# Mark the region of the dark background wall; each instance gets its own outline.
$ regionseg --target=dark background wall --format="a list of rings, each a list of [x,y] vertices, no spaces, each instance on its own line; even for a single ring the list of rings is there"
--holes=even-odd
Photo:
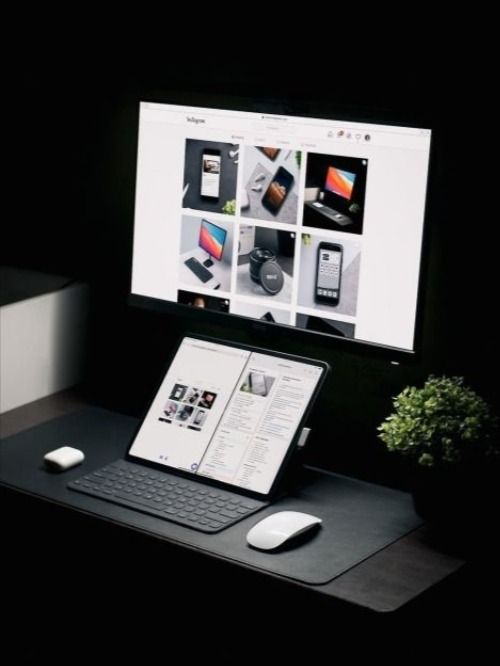
[[[311,67],[305,77],[297,67],[282,68],[278,77],[263,77],[259,67],[217,61],[188,64],[179,59],[141,69],[119,59],[93,63],[41,62],[34,58],[16,73],[10,104],[12,119],[9,135],[15,146],[10,163],[13,205],[3,227],[0,263],[67,275],[88,281],[92,287],[92,315],[87,367],[88,394],[108,406],[128,412],[139,412],[151,396],[166,358],[166,350],[185,329],[277,346],[288,351],[326,358],[334,370],[312,418],[315,434],[306,460],[318,465],[389,484],[404,485],[404,472],[376,439],[376,427],[391,408],[391,398],[408,383],[421,383],[429,372],[460,374],[498,408],[498,394],[493,368],[497,358],[497,256],[492,205],[484,179],[488,174],[484,160],[484,130],[477,125],[470,76],[467,95],[464,99],[461,66],[407,65],[405,74],[364,63],[363,76],[325,79],[323,68]],[[277,338],[260,339],[246,327],[234,321],[223,327],[132,309],[126,303],[129,285],[133,219],[138,99],[166,99],[172,90],[202,93],[234,94],[262,98],[305,100],[314,108],[315,98],[334,107],[348,104],[361,115],[414,116],[435,130],[435,152],[426,256],[427,262],[422,356],[416,363],[389,364],[388,360],[311,337],[280,333]]]

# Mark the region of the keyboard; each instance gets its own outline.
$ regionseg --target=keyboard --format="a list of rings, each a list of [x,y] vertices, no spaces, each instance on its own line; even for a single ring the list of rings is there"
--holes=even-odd
[[[328,216],[334,219],[340,219],[344,217],[340,212],[334,209],[319,202],[313,202],[310,206],[319,211],[323,214]]]
[[[155,470],[123,460],[119,460],[71,482],[67,486],[72,490],[96,497],[208,533],[218,532],[263,508],[267,503],[249,498],[177,476],[169,473]]]
[[[323,203],[316,201],[312,202],[306,202],[306,206],[312,208],[337,224],[341,226],[346,226],[352,224],[352,220],[347,216],[340,212],[323,204]]]
[[[204,283],[205,283],[213,277],[213,274],[207,269],[206,269],[196,258],[192,257],[184,262],[187,267]]]

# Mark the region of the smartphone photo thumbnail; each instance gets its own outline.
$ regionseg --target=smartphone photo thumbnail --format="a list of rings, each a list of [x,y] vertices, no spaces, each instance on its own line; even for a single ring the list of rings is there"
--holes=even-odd
[[[270,212],[275,215],[277,214],[285,201],[293,185],[294,179],[293,175],[283,167],[281,165],[277,170],[263,196],[262,201],[263,206]]]

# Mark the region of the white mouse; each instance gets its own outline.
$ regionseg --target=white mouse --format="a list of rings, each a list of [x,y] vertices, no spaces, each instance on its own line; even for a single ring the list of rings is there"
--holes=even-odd
[[[294,511],[282,511],[270,515],[265,518],[252,527],[247,534],[247,541],[249,545],[262,550],[271,550],[277,548],[293,538],[320,524],[322,519],[306,513]]]

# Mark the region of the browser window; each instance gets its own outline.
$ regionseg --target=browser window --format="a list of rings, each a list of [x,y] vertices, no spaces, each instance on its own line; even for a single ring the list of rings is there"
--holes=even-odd
[[[269,312],[276,324],[323,332],[408,351],[413,351],[431,134],[429,129],[217,109],[178,106],[143,102],[140,111],[132,285],[132,293],[173,303],[186,303],[186,293],[202,300],[218,311],[259,319]],[[331,243],[342,248],[341,287],[337,294],[317,294],[318,248]],[[203,265],[207,258],[198,241],[201,220],[218,228],[226,240],[216,262]],[[252,262],[263,248],[276,286],[271,290]]]

